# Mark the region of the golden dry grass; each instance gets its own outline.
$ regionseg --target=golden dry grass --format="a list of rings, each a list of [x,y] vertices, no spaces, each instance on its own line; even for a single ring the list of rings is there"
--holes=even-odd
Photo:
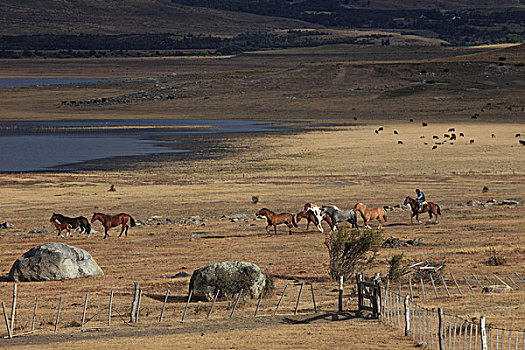
[[[314,282],[321,314],[330,315],[336,308],[336,283],[328,279],[324,234],[304,231],[303,222],[291,237],[281,228],[276,237],[264,234],[265,221],[231,222],[219,218],[237,213],[252,215],[261,207],[297,213],[307,201],[350,208],[359,200],[370,206],[396,205],[419,186],[430,200],[441,204],[443,215],[439,224],[410,225],[408,211],[390,211],[384,235],[407,239],[425,237],[425,246],[380,250],[376,261],[364,272],[385,274],[390,256],[403,252],[408,260],[447,260],[446,271],[458,277],[474,272],[480,276],[524,271],[523,205],[480,208],[460,206],[472,198],[482,201],[522,196],[525,190],[523,151],[513,134],[525,132],[520,93],[519,67],[510,69],[504,79],[487,81],[495,87],[488,89],[472,89],[464,75],[457,76],[466,87],[449,78],[455,88],[386,97],[373,86],[398,80],[404,65],[356,68],[327,63],[316,69],[308,65],[284,69],[295,64],[282,59],[263,69],[260,60],[249,73],[243,60],[229,67],[221,61],[212,67],[183,61],[178,69],[184,77],[180,81],[199,79],[198,68],[207,67],[203,74],[215,87],[197,86],[191,92],[218,94],[204,102],[198,97],[156,104],[147,103],[90,110],[58,108],[58,100],[96,97],[103,93],[116,94],[143,88],[143,84],[102,87],[47,87],[10,90],[0,98],[6,107],[1,118],[60,119],[90,117],[176,117],[245,118],[255,115],[260,119],[275,120],[295,119],[308,126],[296,132],[222,136],[220,146],[236,150],[214,159],[129,165],[131,170],[120,172],[90,172],[51,174],[1,174],[0,221],[12,222],[16,229],[0,231],[0,274],[6,276],[14,260],[33,246],[55,240],[54,234],[27,234],[29,230],[47,224],[52,212],[90,217],[93,211],[112,213],[127,212],[142,221],[154,215],[176,218],[176,225],[143,226],[131,229],[129,237],[117,239],[115,229],[110,239],[76,237],[66,242],[89,251],[104,271],[104,276],[61,282],[19,284],[19,330],[27,329],[35,295],[40,297],[39,325],[42,335],[17,339],[13,345],[63,348],[72,346],[146,348],[174,346],[189,348],[306,348],[344,347],[393,349],[411,347],[411,342],[373,321],[354,319],[335,322],[329,317],[304,325],[285,320],[292,317],[300,282]],[[189,281],[169,278],[175,273],[230,259],[253,261],[276,279],[276,294],[264,299],[260,322],[251,318],[257,301],[251,300],[241,304],[234,322],[227,321],[232,302],[220,302],[210,322],[203,322],[210,303],[192,303],[186,324],[179,325]],[[521,307],[524,292],[514,291],[505,295],[480,295],[478,287],[476,294],[428,300],[427,306],[439,306],[465,317],[485,314],[489,323],[508,328],[521,328],[525,316]],[[126,326],[115,316],[115,330],[80,334],[72,322],[80,322],[84,293],[90,294],[89,318],[98,315],[89,323],[103,325],[110,290],[115,290],[115,311],[125,315],[129,309],[135,280],[144,288],[142,321],[137,329]],[[122,74],[128,67],[133,76],[162,75],[171,74],[170,61],[161,61],[154,65],[141,61],[107,62],[94,70],[97,76]],[[58,297],[63,294],[65,302],[59,336],[51,335]],[[426,66],[408,65],[409,74],[440,73],[444,67],[471,68],[430,64]],[[486,265],[490,245],[507,257],[506,266],[493,267]],[[164,325],[157,324],[166,287],[172,292]],[[270,318],[285,283],[290,284],[279,318]],[[430,149],[453,127],[466,136]],[[47,64],[24,61],[18,64],[28,76]],[[299,319],[313,314],[311,300],[304,294]],[[205,225],[195,226],[180,223],[193,214],[207,218]],[[9,302],[12,284],[0,281],[0,300]],[[304,95],[305,83],[316,94],[311,98],[288,99],[282,96]],[[237,88],[247,89],[248,101],[236,95]],[[75,61],[66,61],[65,72],[75,71]],[[50,62],[51,74],[58,74],[59,62]],[[365,90],[341,92],[357,83]],[[2,76],[13,63],[2,62]],[[253,195],[260,196],[258,205],[250,203]],[[474,112],[482,114],[478,120],[469,118]],[[356,308],[356,299],[351,299],[349,309]],[[107,191],[112,183],[117,191]],[[484,185],[490,190],[481,194]],[[206,329],[213,329],[213,338]]]

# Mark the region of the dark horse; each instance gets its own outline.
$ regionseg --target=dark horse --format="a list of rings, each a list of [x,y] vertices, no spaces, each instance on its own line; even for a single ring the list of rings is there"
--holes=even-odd
[[[285,224],[288,226],[290,235],[292,234],[291,227],[298,227],[295,217],[290,213],[283,213],[277,214],[267,208],[263,208],[256,213],[257,216],[265,216],[267,219],[267,223],[266,230],[268,233],[268,228],[273,225],[275,234],[276,234],[276,226],[280,224]]]
[[[440,206],[432,202],[427,202],[421,205],[421,213],[418,206],[417,201],[409,196],[407,196],[402,204],[406,205],[409,204],[411,208],[412,212],[411,219],[411,223],[414,223],[412,218],[416,217],[416,219],[420,224],[419,218],[419,214],[422,213],[428,212],[431,220],[433,215],[436,217],[435,222],[438,223],[438,215],[441,215]]]
[[[73,218],[62,215],[54,212],[49,222],[53,223],[57,222],[65,228],[67,223],[70,227],[72,229],[80,228],[83,232],[87,234],[89,239],[91,231],[91,226],[87,218],[81,216]]]
[[[122,229],[119,235],[120,238],[125,229],[125,234],[127,238],[127,234],[129,226],[133,227],[137,225],[135,221],[129,214],[122,213],[115,215],[108,215],[100,213],[94,213],[90,223],[94,223],[97,219],[101,222],[105,230],[104,239],[109,236],[108,231],[110,228],[115,227],[122,224]],[[130,225],[127,225],[129,221]]]
[[[357,216],[355,210],[340,210],[333,207],[323,206],[322,209],[322,214],[327,215],[331,218],[332,223],[330,226],[332,231],[338,230],[337,224],[347,222],[351,224],[352,228],[358,228],[357,221]]]
[[[298,224],[304,217],[307,221],[307,226],[306,228],[308,231],[310,223],[312,223],[316,226],[318,226],[318,220],[314,213],[308,210],[304,210],[296,214],[297,222]],[[327,214],[323,214],[325,215],[322,215],[323,220],[327,222],[331,228],[332,226],[332,222],[331,217]]]

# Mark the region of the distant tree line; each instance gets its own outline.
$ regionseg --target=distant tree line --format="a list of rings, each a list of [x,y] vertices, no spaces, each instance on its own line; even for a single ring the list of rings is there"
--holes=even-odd
[[[369,9],[354,9],[343,6],[348,2],[343,0],[308,0],[296,2],[289,0],[172,0],[173,3],[232,11],[252,13],[267,16],[274,16],[297,19],[328,26],[351,28],[372,28],[395,29],[430,30],[437,34],[440,39],[448,41],[453,44],[462,45],[472,42],[478,43],[511,42],[519,41],[524,39],[523,30],[525,19],[525,9],[512,9],[501,11],[463,10],[453,11],[441,11],[437,9],[413,9],[391,10]],[[513,31],[508,29],[517,28]]]
[[[145,55],[141,51],[149,51],[146,55],[192,55],[199,54],[230,55],[252,50],[315,46],[329,44],[348,43],[369,44],[374,42],[366,38],[358,38],[344,37],[332,38],[330,34],[317,31],[290,30],[282,34],[268,33],[264,32],[244,33],[232,38],[187,34],[182,35],[170,33],[150,34],[94,35],[90,34],[68,35],[53,35],[49,34],[39,35],[0,36],[0,58],[14,58],[38,56],[47,57],[90,57],[113,56],[130,56]]]

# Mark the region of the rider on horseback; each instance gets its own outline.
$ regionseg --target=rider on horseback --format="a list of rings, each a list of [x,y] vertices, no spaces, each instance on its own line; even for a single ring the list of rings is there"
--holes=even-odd
[[[418,189],[416,189],[417,198],[416,199],[418,206],[418,211],[420,212],[422,211],[422,207],[426,202],[425,196],[423,192]]]

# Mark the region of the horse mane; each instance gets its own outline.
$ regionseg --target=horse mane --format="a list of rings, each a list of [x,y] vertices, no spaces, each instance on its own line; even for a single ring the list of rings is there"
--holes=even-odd
[[[267,208],[263,208],[259,211],[265,210],[273,214],[275,214],[273,211]]]

